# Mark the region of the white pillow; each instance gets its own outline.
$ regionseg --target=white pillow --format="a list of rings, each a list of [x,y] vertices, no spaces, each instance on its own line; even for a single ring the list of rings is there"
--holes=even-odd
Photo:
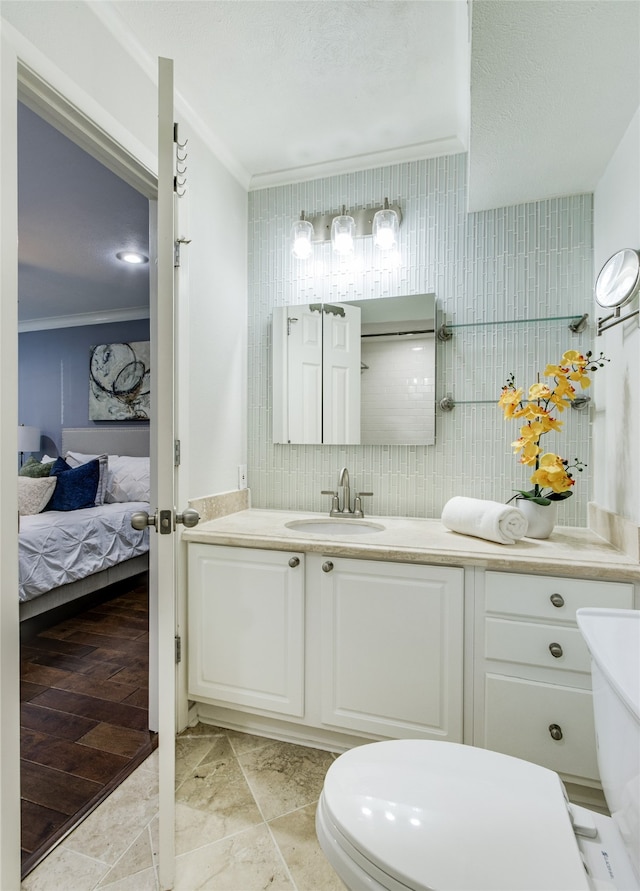
[[[94,504],[97,506],[104,504],[107,489],[108,479],[108,457],[106,454],[100,455],[87,455],[80,453],[69,451],[66,454],[64,459],[70,467],[74,468],[96,459],[99,461],[99,477]]]
[[[133,501],[149,502],[150,498],[150,459],[146,457],[116,456],[109,456],[109,470],[107,488],[105,500],[108,503],[117,503]]]
[[[51,498],[57,483],[57,477],[52,477],[31,478],[27,477],[18,477],[18,508],[20,516],[26,516],[38,514],[44,509]]]

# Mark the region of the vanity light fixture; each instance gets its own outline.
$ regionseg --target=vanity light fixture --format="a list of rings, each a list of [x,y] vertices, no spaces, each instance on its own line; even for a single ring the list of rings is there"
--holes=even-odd
[[[311,222],[305,219],[305,212],[302,210],[300,219],[293,224],[291,235],[292,247],[292,253],[297,259],[304,260],[308,259],[311,255],[313,250],[312,241],[314,230]]]
[[[140,252],[131,250],[124,251],[116,252],[116,257],[120,260],[129,264],[137,265],[147,263],[148,261],[148,257]]]
[[[375,246],[384,251],[395,249],[397,246],[399,231],[399,220],[398,215],[395,210],[390,208],[389,203],[387,198],[385,198],[384,208],[376,212],[373,218],[372,230]]]
[[[291,247],[293,255],[297,258],[303,260],[311,258],[314,243],[332,241],[333,250],[339,255],[347,256],[353,252],[355,238],[373,236],[377,247],[382,250],[391,250],[397,247],[399,228],[402,218],[401,208],[397,205],[390,205],[386,197],[382,207],[355,209],[347,212],[344,204],[340,213],[329,212],[307,219],[303,210],[299,219],[293,224],[291,232]]]

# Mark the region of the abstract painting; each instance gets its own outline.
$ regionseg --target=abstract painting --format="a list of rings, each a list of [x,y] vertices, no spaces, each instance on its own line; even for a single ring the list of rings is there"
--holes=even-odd
[[[90,347],[89,419],[95,421],[105,421],[150,420],[150,341],[142,342],[102,344]]]

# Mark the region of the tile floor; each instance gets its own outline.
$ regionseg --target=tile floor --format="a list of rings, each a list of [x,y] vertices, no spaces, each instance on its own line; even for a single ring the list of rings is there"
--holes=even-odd
[[[181,734],[177,741],[176,778],[176,891],[203,889],[229,891],[344,891],[344,887],[325,859],[315,837],[315,809],[326,771],[336,756],[326,752],[199,724]],[[157,891],[157,751],[43,861],[22,883],[22,891],[92,891],[97,888],[112,891]]]

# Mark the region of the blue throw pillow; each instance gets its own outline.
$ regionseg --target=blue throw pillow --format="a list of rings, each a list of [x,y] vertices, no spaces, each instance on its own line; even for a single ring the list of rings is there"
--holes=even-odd
[[[58,458],[54,463],[50,472],[50,476],[57,476],[57,483],[54,492],[45,510],[68,511],[94,507],[100,472],[100,465],[97,459],[88,462],[76,468],[71,468],[63,458]]]

